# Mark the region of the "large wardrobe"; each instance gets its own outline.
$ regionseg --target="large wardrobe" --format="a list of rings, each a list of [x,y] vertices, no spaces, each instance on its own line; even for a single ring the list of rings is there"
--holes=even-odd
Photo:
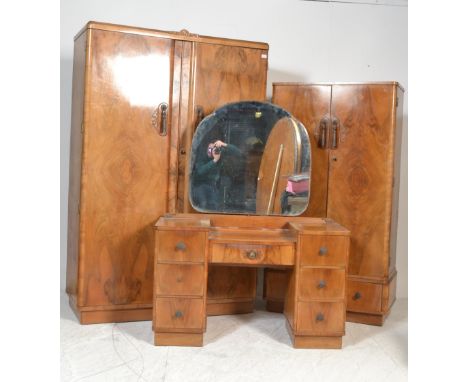
[[[401,139],[403,107],[403,90],[397,82],[375,83],[328,83],[307,84],[295,83],[273,83],[273,102],[291,112],[307,129],[312,145],[312,160],[310,202],[303,216],[329,217],[351,230],[351,240],[347,287],[347,320],[367,324],[382,325],[395,299],[396,283],[396,269],[395,264]],[[280,270],[265,270],[264,295],[269,310],[282,311],[286,284],[286,273]]]
[[[68,225],[67,291],[71,305],[81,323],[98,323],[152,319],[154,241],[152,225],[163,213],[191,212],[188,196],[188,158],[193,131],[202,119],[216,108],[229,102],[265,99],[268,53],[268,44],[193,35],[187,31],[170,32],[90,22],[76,35],[74,51]],[[243,313],[253,310],[256,282],[256,269],[229,267],[212,267],[209,271],[207,314]]]

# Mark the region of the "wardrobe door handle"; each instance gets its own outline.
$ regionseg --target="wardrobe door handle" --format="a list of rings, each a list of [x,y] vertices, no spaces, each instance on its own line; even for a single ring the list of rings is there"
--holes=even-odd
[[[159,135],[163,136],[167,136],[167,132],[168,104],[164,102],[159,104],[157,108],[154,111],[152,115],[152,124],[153,128],[158,129],[158,131]]]
[[[328,129],[328,118],[322,118],[320,121],[319,127],[319,131],[318,148],[322,148],[323,149],[327,147]]]
[[[333,118],[332,125],[332,136],[331,149],[337,149],[338,145],[338,139],[340,126],[340,122],[338,118]]]

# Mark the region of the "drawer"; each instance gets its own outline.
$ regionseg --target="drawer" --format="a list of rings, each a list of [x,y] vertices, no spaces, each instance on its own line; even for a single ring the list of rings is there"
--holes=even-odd
[[[203,329],[205,319],[204,302],[202,298],[170,298],[156,297],[155,302],[155,314],[154,331],[170,331],[172,330],[181,332],[185,330],[196,332],[204,330]]]
[[[349,246],[349,237],[345,236],[328,236],[324,235],[316,236],[303,235],[301,238],[301,265],[332,266],[347,266],[347,261]]]
[[[179,231],[158,231],[157,236],[157,249],[156,251],[157,261],[176,261],[199,262],[205,262],[205,241],[206,235],[204,232],[188,231]]]
[[[195,295],[202,296],[205,288],[205,266],[196,264],[156,264],[156,294],[159,295],[182,296],[188,296]]]
[[[367,313],[380,313],[382,310],[382,285],[378,284],[348,280],[347,285],[347,310],[351,311]]]
[[[341,302],[299,302],[297,309],[297,334],[306,335],[344,335],[345,315],[345,304]]]
[[[258,264],[275,265],[294,265],[295,251],[294,245],[266,245],[250,244],[228,243],[213,243],[211,250],[211,263],[254,265]]]
[[[299,299],[306,300],[328,298],[345,298],[345,286],[346,278],[345,269],[302,268],[299,270]]]

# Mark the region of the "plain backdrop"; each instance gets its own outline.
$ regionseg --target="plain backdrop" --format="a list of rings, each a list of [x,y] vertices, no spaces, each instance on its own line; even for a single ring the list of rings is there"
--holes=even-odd
[[[400,193],[397,248],[397,297],[408,297],[408,230],[407,177],[408,108],[407,103],[408,85],[408,22],[406,1],[367,1],[372,4],[327,2],[292,0],[259,0],[222,2],[213,0],[129,1],[120,0],[80,1],[61,1],[60,58],[60,129],[60,205],[60,226],[61,290],[65,288],[67,233],[67,212],[72,73],[74,35],[90,20],[164,30],[176,31],[186,29],[193,33],[222,37],[266,42],[270,45],[267,96],[271,97],[271,83],[277,81],[324,82],[399,81],[405,89],[404,117],[400,183]]]

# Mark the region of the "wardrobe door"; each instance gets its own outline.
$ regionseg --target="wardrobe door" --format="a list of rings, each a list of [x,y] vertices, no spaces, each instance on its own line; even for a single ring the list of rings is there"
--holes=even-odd
[[[194,43],[195,66],[193,84],[192,122],[193,130],[187,135],[191,138],[194,130],[203,117],[210,114],[217,108],[227,103],[248,100],[264,101],[266,97],[266,87],[268,52],[268,46],[264,44],[251,44],[257,47],[225,45],[220,40],[220,44]],[[242,313],[252,311],[255,296],[256,280],[256,269],[217,266],[213,266],[209,268],[208,289],[208,303],[207,308],[208,314]],[[187,187],[185,187],[185,211],[190,211],[189,207]]]
[[[273,85],[273,92],[272,103],[279,105],[288,111],[304,125],[307,130],[311,144],[312,165],[311,170],[311,183],[309,204],[306,210],[301,216],[316,217],[326,217],[327,207],[329,153],[328,146],[329,136],[328,136],[331,123],[330,114],[331,85],[302,85],[282,83]]]
[[[166,212],[168,165],[168,134],[170,123],[170,102],[173,41],[168,39],[94,29],[88,31],[89,45],[83,132],[83,154],[81,200],[80,257],[78,307],[111,306],[119,305],[119,310],[134,307],[151,307],[152,299],[154,237],[152,225],[157,218]]]
[[[389,241],[392,201],[393,155],[394,143],[393,130],[395,119],[394,105],[396,86],[373,84],[361,85],[332,85],[332,116],[329,181],[327,216],[339,222],[352,232],[349,261],[349,275],[363,276],[373,281],[382,281],[388,276],[389,256]]]
[[[311,144],[311,183],[309,205],[301,216],[314,217],[326,217],[327,212],[329,157],[329,132],[331,125],[330,105],[331,97],[331,85],[286,83],[273,83],[273,90],[272,103],[279,105],[288,111],[304,125],[307,130]],[[267,301],[267,310],[282,312],[284,299],[287,287],[287,271],[264,269],[264,297]]]

